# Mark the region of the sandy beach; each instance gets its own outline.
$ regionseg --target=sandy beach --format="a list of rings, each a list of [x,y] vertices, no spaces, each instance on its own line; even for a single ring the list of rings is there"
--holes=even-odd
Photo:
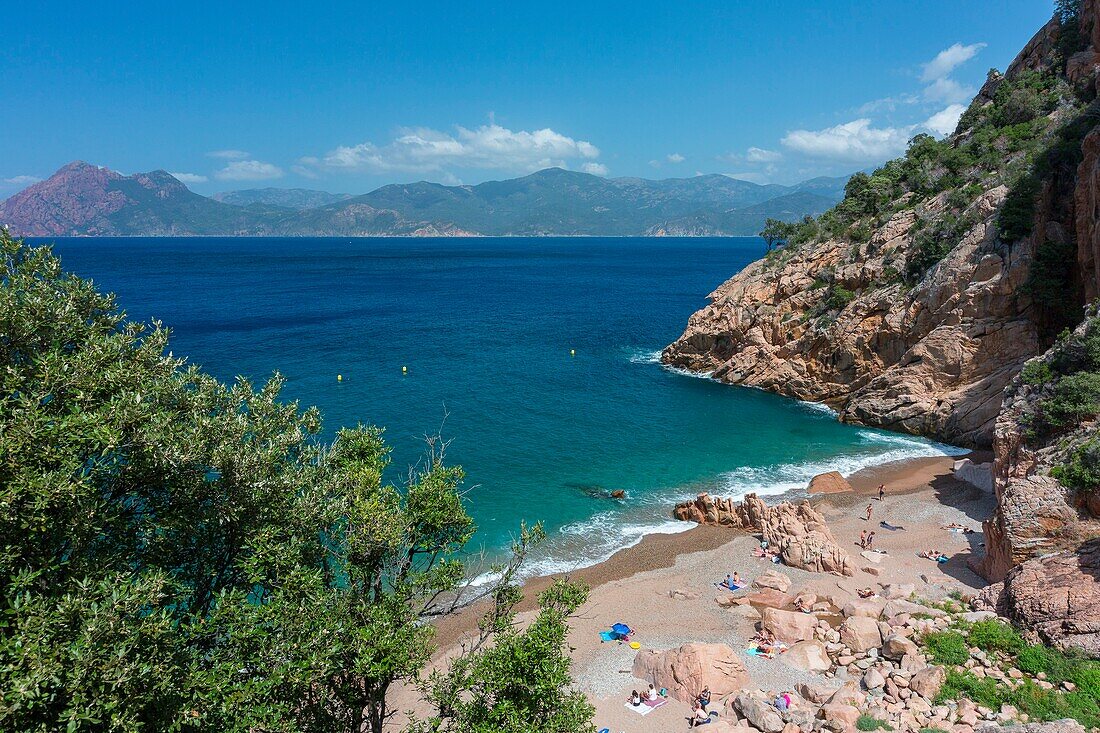
[[[766,570],[778,570],[792,579],[790,593],[809,590],[839,606],[856,597],[857,589],[896,583],[915,583],[917,595],[937,599],[955,590],[970,595],[985,584],[965,564],[982,541],[981,524],[994,510],[994,497],[951,476],[954,457],[935,457],[881,465],[849,476],[852,492],[811,497],[811,502],[826,518],[837,541],[848,550],[858,569],[853,577],[812,573],[776,564],[751,554],[759,540],[740,530],[700,526],[678,534],[651,535],[600,564],[569,574],[592,587],[589,599],[572,621],[569,642],[573,648],[574,674],[578,685],[596,707],[596,728],[642,733],[687,727],[688,706],[675,700],[643,716],[623,705],[631,690],[647,688],[649,681],[635,678],[631,670],[636,651],[622,642],[601,643],[599,632],[620,621],[631,626],[642,649],[666,650],[690,642],[723,643],[742,651],[755,632],[756,619],[750,609],[721,606],[715,599],[728,595],[714,585],[734,570],[749,581]],[[830,683],[819,675],[791,668],[781,661],[743,655],[754,686],[766,690],[790,689],[801,680]],[[476,631],[476,605],[440,625],[435,664],[445,664]],[[553,576],[527,581],[520,622],[530,617],[538,592],[553,580]],[[864,558],[857,543],[862,529],[875,530],[875,547],[886,553]],[[951,559],[944,565],[917,556],[927,549],[943,550]],[[948,531],[942,527],[954,522],[974,528],[971,534]],[[396,702],[412,706],[416,697],[404,693]],[[877,500],[878,484],[887,485],[886,500]],[[863,518],[868,502],[873,506],[870,523]],[[892,531],[879,525],[882,520],[900,528]]]

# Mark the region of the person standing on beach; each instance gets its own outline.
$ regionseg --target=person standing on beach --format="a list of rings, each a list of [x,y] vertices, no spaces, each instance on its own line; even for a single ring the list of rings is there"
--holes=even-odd
[[[866,549],[867,545],[867,530],[862,530],[860,536],[859,545],[862,549]]]
[[[865,549],[869,550],[873,550],[873,544],[875,532],[873,531],[868,534],[866,541],[866,547]]]
[[[878,487],[878,500],[883,501],[885,497],[886,492],[884,483]]]
[[[866,515],[865,517],[865,521],[870,521],[872,514],[873,509],[871,503],[869,503],[865,511]]]

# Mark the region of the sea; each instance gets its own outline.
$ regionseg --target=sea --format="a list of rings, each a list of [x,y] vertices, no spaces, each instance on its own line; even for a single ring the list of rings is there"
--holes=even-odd
[[[812,475],[833,469],[846,474],[880,462],[961,452],[920,438],[841,424],[829,409],[662,366],[659,351],[679,336],[692,313],[707,303],[706,295],[765,252],[759,238],[65,238],[52,240],[65,268],[117,294],[119,304],[133,320],[159,319],[172,330],[171,350],[225,381],[242,374],[260,384],[276,370],[286,377],[285,398],[321,408],[327,440],[342,426],[383,425],[394,455],[389,480],[400,484],[425,451],[425,436],[440,435],[448,441],[447,460],[466,469],[465,500],[479,530],[468,548],[472,576],[505,553],[521,522],[542,522],[548,536],[524,570],[528,576],[570,570],[597,563],[651,533],[684,531],[689,525],[671,519],[672,506],[703,491],[726,496],[801,494]],[[626,500],[609,499],[614,490],[624,490]]]

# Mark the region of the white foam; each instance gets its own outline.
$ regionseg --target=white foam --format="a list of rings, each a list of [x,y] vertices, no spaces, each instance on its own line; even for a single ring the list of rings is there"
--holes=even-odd
[[[714,381],[718,381],[713,378],[713,371],[698,372],[679,367],[668,365],[663,365],[663,369],[669,372],[683,376]]]
[[[629,361],[636,364],[659,364],[662,352],[660,349],[656,350],[633,349],[630,354]]]
[[[808,401],[799,401],[800,406],[811,412],[826,414],[836,418],[839,414],[836,410],[823,403]]]

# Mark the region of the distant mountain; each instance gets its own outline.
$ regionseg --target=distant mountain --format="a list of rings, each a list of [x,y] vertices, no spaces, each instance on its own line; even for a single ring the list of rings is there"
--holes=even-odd
[[[223,203],[246,207],[255,204],[261,204],[283,208],[297,210],[316,208],[353,198],[351,194],[335,194],[327,192],[305,189],[286,189],[270,188],[240,190],[216,193],[210,198]]]
[[[385,186],[364,195],[351,197],[301,189],[261,189],[231,192],[209,198],[193,193],[164,170],[130,176],[76,161],[44,180],[0,203],[0,223],[18,235],[45,236],[75,235],[110,236],[149,235],[417,236],[542,236],[546,235],[637,236],[673,235],[696,236],[752,235],[760,230],[767,216],[791,220],[822,212],[842,196],[844,179],[815,179],[793,186],[761,185],[720,175],[706,175],[683,179],[604,178],[557,168],[546,169],[524,177],[469,186],[447,186],[426,182]]]

